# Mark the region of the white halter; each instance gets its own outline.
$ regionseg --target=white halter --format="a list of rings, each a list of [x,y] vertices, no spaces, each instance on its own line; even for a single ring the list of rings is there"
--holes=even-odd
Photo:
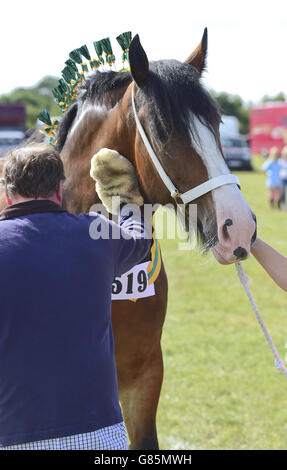
[[[221,186],[229,184],[235,184],[239,185],[239,181],[238,177],[232,174],[226,174],[214,177],[192,189],[183,193],[182,193],[176,188],[171,180],[165,171],[152,148],[151,145],[139,120],[135,105],[133,87],[132,90],[132,105],[136,123],[140,134],[147,150],[158,173],[173,198],[180,198],[184,204],[186,204],[215,189]]]

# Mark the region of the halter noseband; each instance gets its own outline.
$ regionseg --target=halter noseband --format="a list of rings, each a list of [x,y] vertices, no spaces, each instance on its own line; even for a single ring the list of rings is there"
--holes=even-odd
[[[235,184],[239,185],[239,180],[237,176],[230,174],[221,175],[214,177],[192,189],[183,193],[182,193],[176,188],[159,161],[147,137],[142,125],[139,120],[135,105],[133,87],[132,90],[132,106],[137,127],[147,150],[158,173],[173,198],[178,202],[179,197],[183,203],[186,204],[215,189],[224,185],[231,184]]]

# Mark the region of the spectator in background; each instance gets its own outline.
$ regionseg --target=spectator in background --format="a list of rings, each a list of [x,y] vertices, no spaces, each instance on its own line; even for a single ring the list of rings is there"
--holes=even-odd
[[[281,153],[280,166],[280,176],[282,187],[282,202],[286,207],[286,197],[287,177],[287,145],[282,149]]]
[[[279,151],[277,147],[272,147],[269,152],[269,156],[262,166],[262,170],[266,173],[267,177],[266,186],[268,189],[268,197],[270,204],[273,209],[276,205],[279,209],[281,204],[282,190],[282,185],[280,177],[280,155]]]

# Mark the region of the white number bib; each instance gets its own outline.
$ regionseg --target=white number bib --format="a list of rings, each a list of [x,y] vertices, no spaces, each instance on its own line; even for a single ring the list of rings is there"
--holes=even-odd
[[[112,287],[112,300],[122,300],[135,299],[147,297],[155,295],[154,283],[150,284],[148,283],[147,267],[151,261],[147,261],[147,262],[134,266],[131,270],[125,273],[121,276],[115,278]]]

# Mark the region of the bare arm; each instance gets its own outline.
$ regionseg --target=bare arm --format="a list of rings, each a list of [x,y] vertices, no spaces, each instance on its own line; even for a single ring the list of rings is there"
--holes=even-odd
[[[287,258],[283,256],[269,245],[262,240],[257,238],[257,239],[252,248],[251,251],[257,260],[262,266],[279,287],[280,287],[287,292]]]

